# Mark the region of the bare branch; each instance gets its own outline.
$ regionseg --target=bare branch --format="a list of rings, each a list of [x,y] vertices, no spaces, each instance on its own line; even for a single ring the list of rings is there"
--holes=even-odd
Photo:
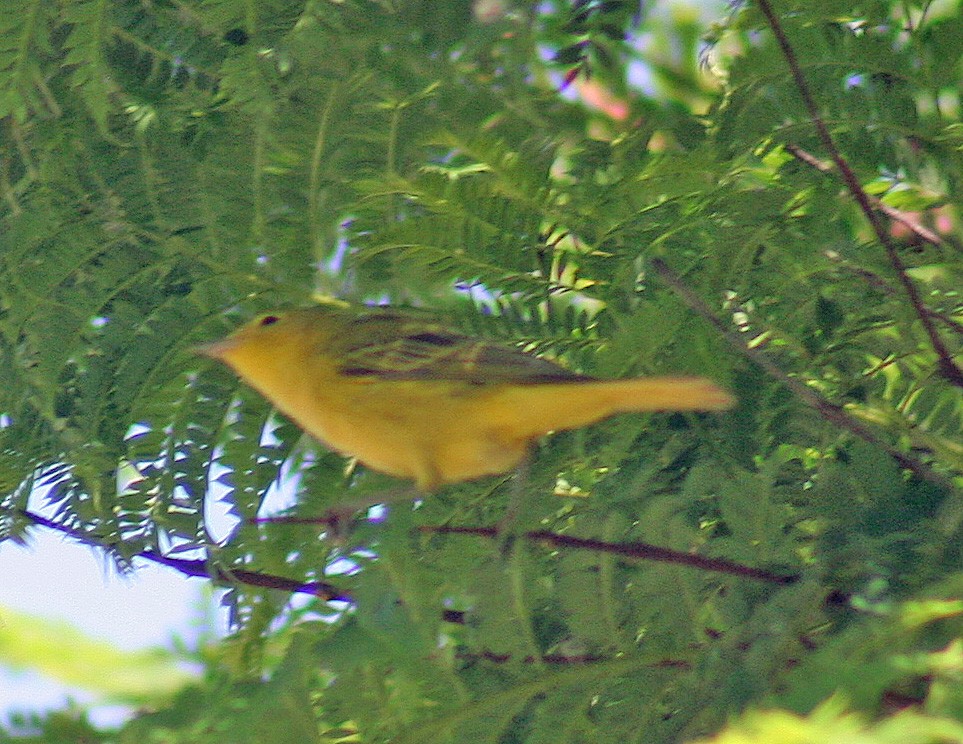
[[[560,534],[544,530],[525,532],[522,537],[534,542],[555,547],[594,551],[618,555],[622,557],[688,566],[706,571],[724,573],[777,584],[787,584],[795,582],[800,576],[793,574],[780,574],[722,559],[712,558],[677,551],[640,542],[624,543],[615,543]],[[496,527],[479,527],[441,525],[419,527],[420,531],[428,533],[473,535],[497,539],[500,533]]]
[[[302,582],[284,577],[240,569],[224,569],[204,560],[184,559],[169,557],[148,550],[136,552],[134,556],[159,564],[167,566],[187,576],[209,578],[216,582],[230,584],[240,583],[245,585],[291,592],[310,594],[326,601],[353,602],[351,596],[326,582]],[[54,530],[86,544],[91,544],[91,536],[78,529],[58,523],[32,511],[18,509],[17,512],[35,524]]]
[[[862,187],[854,172],[837,147],[815,102],[798,61],[779,20],[768,0],[758,0],[759,7],[766,19],[787,62],[801,97],[822,142],[839,172],[847,188],[855,199],[884,249],[891,264],[924,329],[937,356],[939,373],[954,385],[963,388],[963,371],[954,362],[951,354],[934,326],[917,289],[906,272],[906,268],[894,244],[874,208],[869,196]]]
[[[900,223],[922,240],[937,246],[944,246],[944,241],[940,236],[928,228],[921,225],[904,212],[887,205],[875,196],[867,194],[869,201],[876,209],[895,221]],[[833,175],[834,171],[832,166],[820,160],[811,154],[794,144],[785,144],[784,149],[800,161],[827,175]]]
[[[919,477],[951,491],[953,487],[950,482],[915,459],[879,439],[876,434],[838,405],[827,400],[799,380],[789,376],[758,348],[752,348],[746,345],[740,335],[731,330],[712,312],[701,298],[674,272],[661,259],[653,259],[651,265],[661,277],[690,308],[711,323],[728,342],[740,353],[763,368],[766,372],[784,384],[825,419],[837,426],[881,448],[902,466]]]
[[[867,269],[853,264],[834,251],[827,250],[823,252],[830,261],[838,264],[844,269],[853,273],[879,292],[891,297],[898,295],[898,290],[877,274]],[[944,312],[926,308],[926,312],[929,316],[942,322],[947,328],[963,338],[963,324]]]

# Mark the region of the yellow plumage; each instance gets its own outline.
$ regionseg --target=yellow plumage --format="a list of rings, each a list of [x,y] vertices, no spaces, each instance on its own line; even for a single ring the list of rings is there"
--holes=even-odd
[[[620,412],[718,410],[732,406],[732,397],[705,378],[667,377],[603,380],[578,375],[556,364],[512,348],[466,336],[407,312],[386,308],[357,308],[336,301],[318,306],[262,316],[224,340],[199,347],[200,352],[224,362],[301,427],[339,453],[356,457],[370,468],[412,481],[424,492],[446,484],[509,471],[523,460],[532,441],[551,431],[578,428]]]

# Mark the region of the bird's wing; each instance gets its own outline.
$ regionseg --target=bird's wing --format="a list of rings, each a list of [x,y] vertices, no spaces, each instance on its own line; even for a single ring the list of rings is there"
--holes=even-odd
[[[339,371],[346,376],[399,380],[447,380],[475,384],[559,382],[589,379],[548,360],[537,357],[517,349],[489,342],[451,330],[440,324],[403,311],[386,308],[374,308],[352,318],[336,342],[338,346]]]

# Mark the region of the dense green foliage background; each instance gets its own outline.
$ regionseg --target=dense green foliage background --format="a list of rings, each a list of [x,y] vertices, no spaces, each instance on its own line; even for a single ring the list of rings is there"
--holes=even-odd
[[[0,539],[20,539],[32,529],[63,529],[132,567],[145,557],[230,584],[235,633],[210,655],[205,679],[174,697],[160,697],[118,733],[53,716],[38,722],[44,740],[146,742],[677,742],[715,735],[728,742],[833,741],[850,734],[868,742],[963,742],[963,430],[960,81],[963,34],[960,2],[759,2],[740,5],[704,28],[694,13],[623,2],[176,0],[5,0],[0,26]],[[291,516],[308,518],[397,485],[319,448],[228,373],[189,352],[263,310],[307,303],[316,292],[432,308],[458,328],[551,355],[582,372],[610,377],[673,372],[709,374],[740,398],[730,414],[627,416],[546,440],[533,455],[518,530],[543,532],[503,557],[487,529],[502,517],[513,486],[511,477],[474,482],[339,525],[256,523],[266,492],[284,482],[299,495]],[[238,519],[228,538],[214,541],[205,522],[205,501],[217,499]],[[679,552],[648,561],[643,543]],[[729,562],[682,565],[684,554]]]

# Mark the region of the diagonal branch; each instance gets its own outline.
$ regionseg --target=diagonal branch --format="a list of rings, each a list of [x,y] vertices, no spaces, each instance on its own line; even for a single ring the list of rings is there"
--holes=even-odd
[[[184,559],[167,556],[148,550],[136,552],[133,557],[137,557],[172,568],[187,576],[208,578],[220,583],[236,583],[296,593],[310,594],[326,601],[353,602],[350,595],[326,582],[302,582],[284,577],[240,569],[226,569],[216,566],[204,560]],[[89,544],[92,538],[79,529],[66,526],[29,510],[16,509],[17,513],[36,524],[61,533],[82,542]]]
[[[545,530],[525,532],[522,537],[534,542],[560,547],[609,553],[631,558],[684,565],[704,570],[731,574],[774,583],[791,583],[799,578],[795,575],[783,575],[721,559],[710,558],[660,547],[640,542],[628,543],[614,543],[591,539],[573,537]],[[461,534],[495,538],[499,536],[497,527],[432,525],[418,527],[421,532],[439,534]],[[330,516],[314,517],[271,517],[258,520],[263,521],[300,524],[330,523]]]
[[[789,584],[798,580],[799,576],[795,574],[780,574],[722,559],[705,557],[639,542],[625,543],[615,543],[560,534],[545,530],[525,532],[522,536],[534,542],[557,547],[603,552],[630,558],[688,566],[706,571],[724,573],[776,584]],[[480,527],[443,525],[435,526],[428,525],[419,527],[419,531],[428,533],[471,535],[497,539],[499,535],[497,527]]]
[[[919,477],[950,491],[954,488],[944,477],[934,472],[922,463],[879,439],[876,434],[838,405],[831,402],[797,379],[788,375],[759,349],[747,346],[739,335],[727,327],[683,280],[660,259],[656,258],[650,263],[664,281],[690,308],[708,321],[739,352],[761,367],[769,374],[781,382],[827,421],[881,448],[904,468],[909,470]]]
[[[881,212],[891,219],[901,224],[923,241],[928,242],[936,246],[941,246],[945,243],[940,236],[911,218],[907,213],[885,204],[875,196],[867,194],[868,199],[875,209]],[[826,175],[833,175],[833,167],[820,160],[799,146],[790,143],[784,145],[784,149],[801,162]]]
[[[892,297],[898,294],[898,290],[892,286],[884,279],[868,269],[854,265],[835,252],[827,250],[823,253],[831,261],[838,264],[846,270],[851,272],[863,280],[874,289],[888,296]],[[927,315],[943,323],[946,328],[963,338],[963,324],[952,317],[948,313],[926,308]]]
[[[937,356],[939,373],[951,383],[963,388],[963,371],[954,362],[950,352],[939,335],[928,313],[917,289],[906,272],[906,268],[895,246],[856,175],[838,149],[828,128],[821,116],[798,61],[779,20],[769,0],[758,0],[758,4],[767,21],[786,60],[800,95],[816,129],[817,133],[848,189],[857,202],[881,244]]]

